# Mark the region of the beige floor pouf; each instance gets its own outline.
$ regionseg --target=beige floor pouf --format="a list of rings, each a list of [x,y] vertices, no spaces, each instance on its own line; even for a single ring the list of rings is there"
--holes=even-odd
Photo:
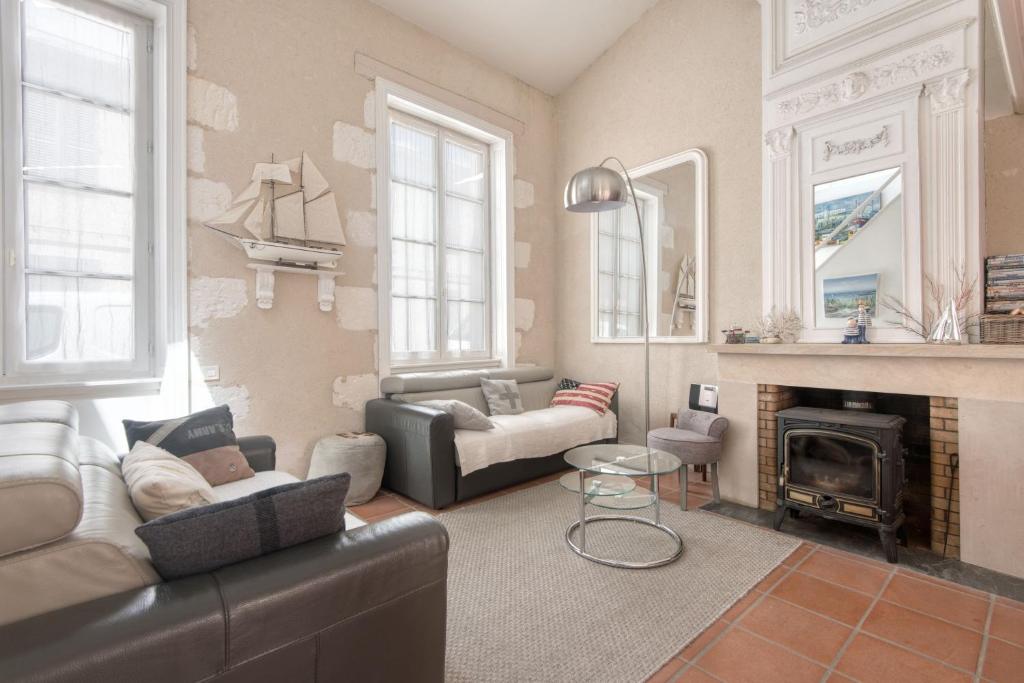
[[[377,434],[347,432],[322,438],[316,445],[313,452],[307,479],[346,472],[351,474],[351,483],[346,502],[347,507],[370,501],[380,488],[385,465],[386,447],[384,440]]]

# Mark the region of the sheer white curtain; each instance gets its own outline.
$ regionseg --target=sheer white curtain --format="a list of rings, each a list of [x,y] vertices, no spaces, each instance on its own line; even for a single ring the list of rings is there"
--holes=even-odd
[[[22,109],[24,216],[25,359],[31,362],[129,361],[135,356],[134,293],[137,205],[135,92],[136,30],[84,3],[22,0]]]
[[[397,362],[456,360],[489,356],[490,347],[488,279],[490,257],[486,147],[433,124],[396,113],[390,124],[391,318],[391,351]]]

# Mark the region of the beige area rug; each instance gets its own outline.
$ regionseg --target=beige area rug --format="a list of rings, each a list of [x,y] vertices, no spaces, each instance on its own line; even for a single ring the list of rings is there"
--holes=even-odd
[[[578,498],[552,482],[446,513],[438,517],[450,533],[446,680],[455,683],[497,681],[600,681],[625,682],[644,681],[753,587],[799,545],[798,540],[701,511],[683,512],[668,502],[662,505],[662,520],[681,535],[685,549],[681,559],[660,568],[641,570],[618,569],[597,564],[575,555],[564,541],[564,529],[578,516]],[[602,522],[587,527],[587,550],[648,558],[669,549],[667,535],[648,527],[627,522]],[[588,506],[588,515],[606,511]]]

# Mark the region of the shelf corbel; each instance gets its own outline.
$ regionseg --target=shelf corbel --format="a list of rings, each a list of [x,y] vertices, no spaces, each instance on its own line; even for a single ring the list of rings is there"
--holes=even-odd
[[[344,273],[334,270],[315,270],[305,268],[264,263],[248,263],[247,267],[255,271],[256,279],[255,287],[256,305],[260,310],[269,310],[273,307],[275,282],[275,274],[281,272],[293,273],[317,276],[317,302],[320,310],[324,312],[332,312],[335,301],[335,278]]]

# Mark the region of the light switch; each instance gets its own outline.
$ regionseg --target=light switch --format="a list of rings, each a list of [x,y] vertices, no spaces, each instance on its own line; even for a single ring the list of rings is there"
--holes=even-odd
[[[203,377],[206,382],[214,382],[219,381],[219,366],[215,365],[201,367]]]

